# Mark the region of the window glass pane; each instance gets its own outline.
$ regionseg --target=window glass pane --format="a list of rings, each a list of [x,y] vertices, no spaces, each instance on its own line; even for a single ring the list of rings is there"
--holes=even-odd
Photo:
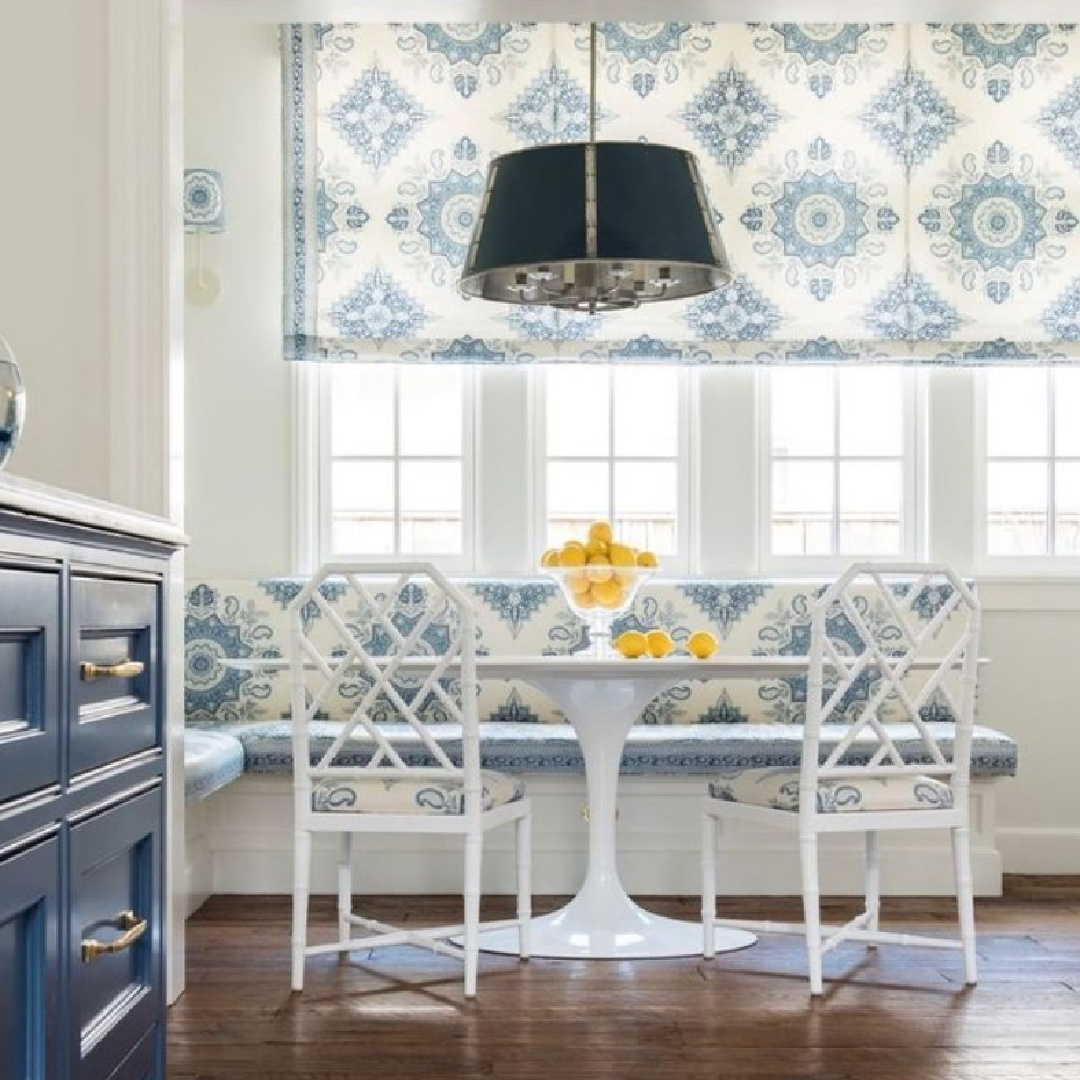
[[[1080,463],[1070,462],[1056,464],[1055,489],[1055,554],[1075,556],[1080,554]]]
[[[394,549],[394,466],[388,462],[372,462],[338,461],[331,464],[332,531],[331,544],[334,553],[392,553]]]
[[[614,464],[614,514],[613,529],[615,538],[632,546],[651,550],[658,554],[673,554],[676,548],[677,467],[674,462],[624,462]]]
[[[772,549],[775,554],[797,555],[806,554],[829,554],[832,549],[832,520],[834,500],[832,463],[818,462],[780,462],[772,463]]]
[[[987,372],[987,443],[989,457],[1033,456],[1046,455],[1048,451],[1048,376],[1045,370],[1001,369]]]
[[[341,555],[346,554],[393,554],[395,550],[394,545],[394,525],[392,520],[355,520],[351,518],[335,516],[332,523],[331,545],[333,553]]]
[[[609,466],[607,462],[549,462],[547,469],[547,484],[546,491],[549,546],[558,546],[570,539],[585,540],[590,522],[610,519],[610,509],[608,504]]]
[[[840,552],[846,554],[898,554],[902,550],[901,519],[903,488],[902,466],[900,462],[843,462],[839,465],[838,492],[838,536]]]
[[[620,369],[613,372],[614,414],[614,453],[618,456],[661,456],[676,457],[678,453],[679,387],[680,372],[671,368],[652,367],[648,368]]]
[[[833,374],[829,369],[799,370],[795,368],[770,373],[771,423],[772,454],[777,457],[807,455],[831,455],[834,451],[834,407]]]
[[[1055,409],[1055,449],[1057,456],[1080,456],[1080,370],[1072,368],[1058,368],[1053,373]]]
[[[593,366],[568,364],[560,367],[548,367],[545,372],[547,452],[549,456],[607,456],[610,451],[609,413],[610,409],[610,373],[606,369]]]
[[[993,555],[1042,555],[1047,553],[1047,464],[1041,463],[990,462],[988,466],[988,552]]]
[[[400,465],[401,505],[401,551],[411,553],[456,552],[461,550],[462,475],[460,461],[403,461]]]
[[[894,368],[851,369],[838,373],[839,419],[839,454],[849,456],[903,455],[904,373]]]
[[[460,455],[462,448],[462,422],[463,376],[460,368],[423,365],[400,369],[399,395],[400,451],[401,455]]]
[[[392,455],[394,451],[394,367],[382,364],[340,364],[331,368],[331,456],[368,455]]]

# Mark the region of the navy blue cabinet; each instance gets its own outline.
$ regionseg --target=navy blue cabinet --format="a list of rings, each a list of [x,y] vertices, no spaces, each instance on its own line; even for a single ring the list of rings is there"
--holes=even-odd
[[[118,535],[13,513],[0,508],[0,1080],[163,1080],[164,852],[164,582],[172,549],[167,543]]]

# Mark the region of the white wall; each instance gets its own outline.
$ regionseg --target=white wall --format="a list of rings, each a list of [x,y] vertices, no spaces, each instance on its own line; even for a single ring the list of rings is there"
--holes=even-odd
[[[212,25],[192,23],[185,30],[185,166],[215,168],[222,173],[225,191],[226,233],[204,238],[205,261],[219,274],[223,288],[219,300],[209,307],[186,306],[185,334],[187,361],[186,526],[193,541],[188,558],[188,575],[246,577],[284,573],[289,570],[291,437],[290,369],[281,356],[281,148],[279,71],[276,27],[265,25]]]
[[[189,24],[186,35],[188,164],[220,168],[225,178],[228,232],[207,242],[208,258],[225,283],[221,300],[211,309],[188,308],[188,524],[192,539],[188,577],[247,578],[290,571],[291,373],[280,357],[280,133],[275,29],[229,22]],[[1006,871],[1080,872],[1080,785],[1076,784],[1075,714],[1080,697],[1080,667],[1073,655],[1080,640],[1080,583],[986,580],[980,582],[987,605],[983,653],[993,661],[981,678],[979,720],[1012,734],[1020,742],[1021,776],[997,788],[997,824]],[[743,370],[705,371],[700,396],[713,421],[702,434],[702,452],[727,467],[702,471],[699,492],[703,527],[715,543],[701,557],[701,572],[737,575],[755,573],[753,488],[739,477],[755,467],[747,458],[754,413],[753,373]],[[974,572],[971,493],[975,483],[972,407],[974,380],[970,371],[931,372],[932,546],[969,573]],[[524,371],[506,372],[484,385],[483,409],[501,418],[501,430],[523,430],[529,422]],[[500,534],[484,554],[491,570],[521,571],[511,562],[525,535]],[[528,514],[525,498],[519,513],[506,514],[504,505],[481,507],[481,515],[522,523]],[[486,445],[480,472],[498,470]]]
[[[28,411],[25,435],[8,468],[18,475],[100,497],[109,494],[110,403],[106,341],[106,129],[104,0],[37,0],[33,3],[5,3],[0,10],[0,130],[4,138],[0,167],[0,332],[14,349],[27,385]]]

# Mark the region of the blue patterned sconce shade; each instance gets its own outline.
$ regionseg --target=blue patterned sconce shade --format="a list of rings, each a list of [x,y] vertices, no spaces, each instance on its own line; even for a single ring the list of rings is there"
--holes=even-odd
[[[194,233],[199,232],[218,233],[223,232],[225,227],[223,182],[219,172],[207,169],[186,169],[184,175],[184,223],[186,232]]]

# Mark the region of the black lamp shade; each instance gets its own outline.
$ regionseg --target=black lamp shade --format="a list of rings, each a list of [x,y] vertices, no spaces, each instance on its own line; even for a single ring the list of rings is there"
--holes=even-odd
[[[546,303],[581,308],[604,307],[604,291],[618,286],[623,296],[635,295],[634,301],[609,306],[632,306],[640,301],[692,296],[730,284],[733,274],[715,229],[694,158],[684,150],[660,145],[625,142],[555,144],[496,157],[490,166],[479,217],[459,287],[466,295],[514,303]]]

